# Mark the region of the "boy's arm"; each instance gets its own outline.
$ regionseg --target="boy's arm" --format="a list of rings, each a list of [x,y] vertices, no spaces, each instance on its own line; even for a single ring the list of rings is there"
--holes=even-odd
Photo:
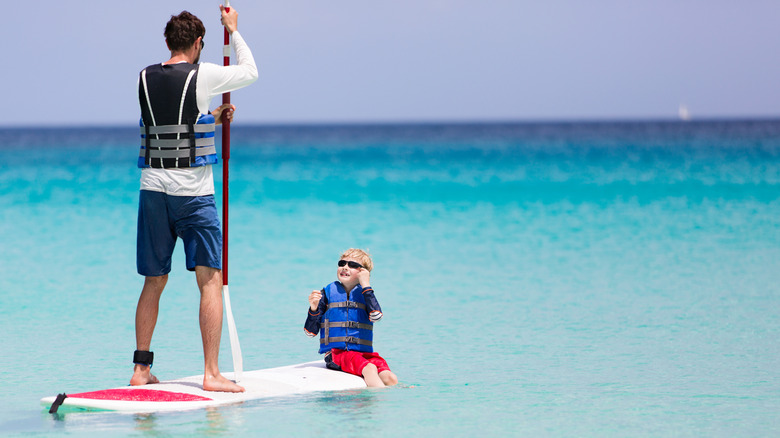
[[[362,293],[367,306],[367,310],[369,314],[369,319],[373,322],[378,322],[382,318],[383,314],[380,306],[373,290],[371,286],[367,286],[362,289]]]
[[[367,306],[366,312],[368,312],[371,322],[378,322],[383,316],[381,309],[370,284],[370,271],[364,268],[359,268],[357,276],[358,274],[359,283],[362,289],[362,293]]]
[[[310,294],[309,299],[310,305],[308,309],[307,318],[304,326],[304,330],[307,336],[312,337],[316,336],[319,332],[321,319],[327,308],[327,299],[323,291],[315,291]],[[316,302],[316,310],[311,310],[315,305]]]

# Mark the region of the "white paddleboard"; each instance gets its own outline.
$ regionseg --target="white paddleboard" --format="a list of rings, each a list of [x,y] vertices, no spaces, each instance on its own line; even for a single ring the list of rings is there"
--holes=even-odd
[[[294,365],[244,372],[239,384],[247,390],[242,393],[212,392],[202,390],[203,375],[139,386],[127,386],[88,392],[68,394],[57,408],[63,411],[91,411],[100,410],[142,413],[189,410],[259,399],[319,391],[328,391],[367,388],[362,378],[339,371],[334,371],[326,368],[323,360]],[[41,404],[50,409],[55,402],[57,395],[41,399]],[[222,373],[226,378],[233,379],[233,373]]]

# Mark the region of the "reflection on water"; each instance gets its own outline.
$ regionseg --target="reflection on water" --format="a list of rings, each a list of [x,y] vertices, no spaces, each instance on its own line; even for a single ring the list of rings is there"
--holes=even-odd
[[[139,431],[144,435],[150,436],[154,436],[158,435],[157,430],[156,432],[157,415],[153,413],[147,414],[135,414],[133,418],[135,422],[135,430]]]
[[[134,414],[135,430],[146,436],[169,436],[170,418],[181,416],[194,427],[193,433],[199,436],[218,436],[228,434],[243,423],[243,416],[234,414],[229,420],[225,419],[224,411],[231,414],[241,411],[235,408],[242,403],[219,407],[208,407],[202,410],[187,411],[183,412],[160,413]]]
[[[336,416],[342,416],[349,413],[356,412],[361,412],[361,416],[371,417],[374,412],[377,392],[382,389],[356,389],[356,390],[325,392],[321,392],[314,396],[313,400],[319,409],[323,410],[328,414]]]

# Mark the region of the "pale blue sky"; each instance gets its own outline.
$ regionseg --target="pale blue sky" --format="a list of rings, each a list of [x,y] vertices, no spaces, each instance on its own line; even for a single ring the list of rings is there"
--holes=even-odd
[[[777,50],[780,39],[780,1],[669,0],[637,1],[567,0],[526,1],[520,0],[294,0],[278,1],[238,0],[231,2],[239,12],[239,29],[255,54],[261,76],[257,83],[232,95],[238,107],[237,123],[364,122],[676,118],[679,104],[686,103],[693,117],[780,117],[780,67]],[[0,125],[133,124],[139,119],[135,85],[139,69],[168,58],[162,32],[170,15],[186,9],[201,17],[207,28],[203,61],[221,63],[221,31],[217,1],[169,1],[77,2],[66,0],[44,0],[9,8],[0,31],[4,49],[2,79],[4,100]]]

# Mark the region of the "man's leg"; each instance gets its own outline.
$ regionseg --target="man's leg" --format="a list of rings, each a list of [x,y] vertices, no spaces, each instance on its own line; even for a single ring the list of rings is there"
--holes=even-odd
[[[153,334],[157,321],[160,298],[168,279],[167,275],[152,277],[145,277],[144,285],[137,306],[135,322],[136,328],[136,349],[142,351],[149,351]],[[137,364],[134,365],[134,373],[130,382],[131,385],[141,385],[149,383],[158,383],[158,379],[151,373],[151,367]]]
[[[221,338],[223,309],[222,300],[222,275],[220,270],[213,268],[196,265],[195,269],[197,282],[201,293],[200,310],[200,325],[203,343],[205,366],[203,385],[204,390],[211,391],[236,392],[245,392],[244,388],[227,379],[220,374],[218,363],[219,347]]]

